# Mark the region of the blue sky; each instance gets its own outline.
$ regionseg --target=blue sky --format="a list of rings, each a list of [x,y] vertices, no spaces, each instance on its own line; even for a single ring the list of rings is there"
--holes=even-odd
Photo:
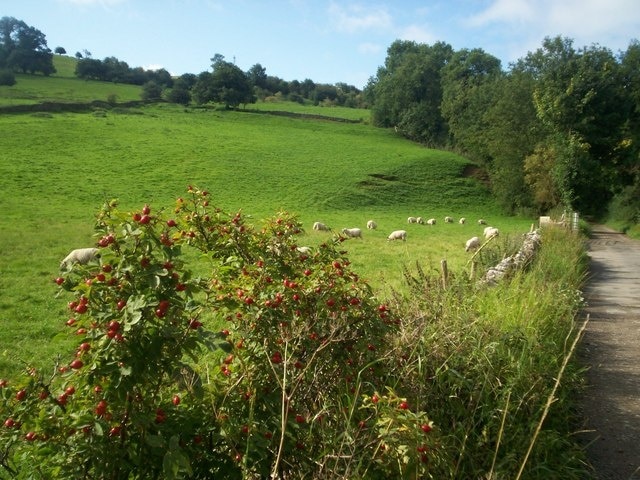
[[[597,44],[615,52],[626,50],[631,39],[640,39],[640,0],[340,0],[1,0],[0,15],[14,17],[44,32],[49,48],[64,47],[69,55],[87,50],[97,59],[113,56],[128,63],[130,67],[163,68],[176,75],[210,70],[212,58],[217,52],[246,71],[258,62],[266,69],[266,73],[288,81],[310,79],[318,83],[344,82],[362,88],[384,62],[387,49],[396,38],[430,44],[443,40],[457,49],[480,48],[500,59],[505,70],[509,63],[540,47],[545,36],[561,35],[573,39],[575,48]]]

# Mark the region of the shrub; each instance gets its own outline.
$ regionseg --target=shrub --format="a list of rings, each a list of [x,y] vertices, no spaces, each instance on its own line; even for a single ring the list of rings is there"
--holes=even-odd
[[[12,86],[16,84],[16,80],[15,75],[11,70],[4,69],[0,69],[0,86],[4,85],[5,86]]]
[[[74,297],[69,303],[68,333],[78,339],[76,352],[62,356],[49,373],[29,369],[24,380],[0,383],[0,410],[5,427],[0,428],[0,466],[13,475],[76,478],[207,478],[343,476],[347,477],[420,475],[428,470],[437,437],[421,405],[402,397],[389,387],[396,357],[392,349],[399,321],[387,305],[376,302],[367,284],[351,271],[339,237],[307,255],[296,248],[301,226],[294,216],[283,212],[265,222],[261,230],[250,227],[240,213],[230,214],[210,205],[207,191],[190,188],[186,198],[179,198],[170,219],[146,205],[137,212],[120,212],[115,202],[106,203],[96,219],[97,243],[102,252],[99,262],[75,266],[56,279],[62,293]],[[184,259],[199,258],[198,271],[211,271],[209,275],[196,276]]]

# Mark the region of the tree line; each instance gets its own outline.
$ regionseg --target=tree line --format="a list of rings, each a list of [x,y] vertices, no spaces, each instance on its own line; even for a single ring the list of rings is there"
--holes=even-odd
[[[388,49],[385,63],[369,81],[363,93],[371,107],[373,124],[382,127],[393,127],[405,137],[432,147],[457,150],[486,169],[494,196],[507,212],[545,212],[557,206],[570,207],[588,215],[602,215],[613,200],[616,212],[628,223],[637,224],[640,220],[640,43],[632,39],[626,51],[615,54],[609,49],[596,45],[575,49],[572,40],[558,36],[544,39],[541,47],[510,65],[509,71],[503,71],[500,60],[480,49],[464,49],[456,51],[447,43],[439,42],[429,45],[406,41],[395,41]]]

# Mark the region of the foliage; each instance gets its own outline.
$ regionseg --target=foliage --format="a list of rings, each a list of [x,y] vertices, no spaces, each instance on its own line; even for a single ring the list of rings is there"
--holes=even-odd
[[[1,70],[0,71],[0,86],[12,86],[16,84],[16,80],[15,75],[11,70],[3,69]]]
[[[395,127],[408,138],[430,145],[441,145],[446,141],[448,133],[446,124],[440,113],[442,98],[442,69],[451,57],[453,51],[450,45],[440,42],[431,46],[418,44],[414,42],[397,40],[389,47],[385,66],[378,69],[376,78],[371,80],[367,86],[367,96],[375,99],[372,110],[374,124],[383,127]]]
[[[45,35],[37,29],[28,25],[24,22],[11,17],[1,17],[0,22],[0,67],[33,74],[39,72],[47,76],[55,72],[52,60],[53,55],[47,45]]]
[[[154,82],[161,86],[170,87],[173,85],[173,80],[169,72],[164,69],[154,70],[145,70],[140,67],[132,68],[124,61],[119,60],[115,57],[107,57],[103,60],[94,59],[89,56],[77,60],[75,71],[75,75],[79,78],[87,80],[94,80],[118,83],[123,83],[135,85],[143,85],[149,82]]]
[[[112,201],[98,215],[96,228],[101,255],[98,262],[74,266],[55,281],[74,296],[66,324],[78,344],[75,355],[63,356],[48,374],[29,367],[26,378],[13,384],[0,383],[2,417],[0,466],[8,473],[24,478],[32,475],[95,478],[175,478],[186,475],[194,478],[268,476],[276,477],[325,472],[340,476],[358,476],[364,472],[405,476],[406,471],[426,472],[437,453],[431,450],[437,435],[425,414],[384,386],[394,357],[387,349],[398,323],[387,305],[376,303],[369,287],[349,267],[348,259],[338,249],[342,239],[321,245],[309,255],[298,250],[296,239],[302,230],[295,218],[283,212],[267,222],[261,231],[253,230],[239,213],[231,215],[209,204],[208,192],[190,188],[186,199],[178,198],[174,217],[168,218],[146,206],[132,213],[120,212]],[[196,278],[187,267],[181,252],[189,246],[199,249],[210,264],[211,277]],[[198,371],[204,351],[230,352],[213,357],[219,366],[205,376]],[[224,319],[228,327],[216,334],[205,327],[211,316]]]
[[[199,75],[193,89],[193,97],[199,105],[211,102],[218,102],[224,104],[226,108],[235,108],[241,104],[254,103],[257,99],[253,96],[252,87],[248,75],[233,63],[224,60],[224,56],[217,54],[212,60],[213,73],[204,72]]]
[[[514,63],[508,72],[503,72],[497,59],[479,49],[453,51],[451,47],[440,42],[430,46],[413,42],[395,41],[388,50],[385,64],[369,82],[363,95],[371,105],[374,125],[393,128],[406,137],[430,146],[452,148],[465,154],[488,171],[492,192],[506,213],[534,209],[541,211],[554,206],[556,201],[590,215],[601,215],[614,194],[633,182],[637,175],[638,146],[637,136],[638,112],[638,42],[631,42],[628,50],[617,58],[606,48],[595,46],[574,49],[572,40],[559,37],[544,39],[541,48]],[[554,184],[537,191],[532,191],[543,184],[525,181],[525,158],[539,158],[533,152],[554,152],[554,169],[547,178]]]
[[[141,98],[145,101],[157,101],[161,99],[163,91],[161,85],[154,81],[149,81],[142,86]]]

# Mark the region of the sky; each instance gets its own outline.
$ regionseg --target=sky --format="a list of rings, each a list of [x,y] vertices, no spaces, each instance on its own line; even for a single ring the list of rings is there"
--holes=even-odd
[[[173,75],[211,71],[211,59],[218,53],[244,71],[259,63],[268,74],[289,81],[310,79],[317,83],[334,84],[340,82],[362,88],[384,63],[388,47],[397,39],[429,44],[444,40],[456,50],[479,48],[501,60],[504,70],[512,62],[541,47],[544,38],[560,35],[572,39],[574,49],[596,45],[608,48],[615,53],[626,50],[631,40],[640,39],[640,0],[264,0],[0,0],[0,17],[13,17],[43,32],[49,48],[63,47],[70,56],[88,51],[95,60],[113,56],[134,68],[165,69]]]

